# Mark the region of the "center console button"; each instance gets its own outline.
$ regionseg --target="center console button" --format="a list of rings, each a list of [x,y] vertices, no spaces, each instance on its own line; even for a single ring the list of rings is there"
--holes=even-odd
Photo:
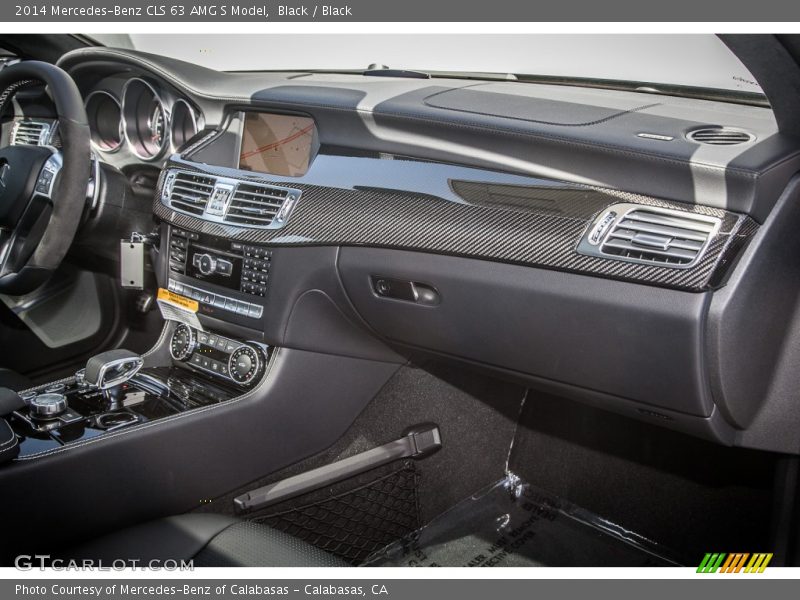
[[[44,391],[47,393],[59,394],[63,394],[66,389],[66,385],[63,383],[54,383],[46,387]]]
[[[242,353],[235,361],[237,372],[242,373],[247,373],[251,370],[253,366],[253,362],[251,357],[247,354]]]
[[[27,404],[29,405],[33,399],[37,398],[37,392],[33,391],[26,391],[28,392],[23,392],[19,393],[20,398]]]

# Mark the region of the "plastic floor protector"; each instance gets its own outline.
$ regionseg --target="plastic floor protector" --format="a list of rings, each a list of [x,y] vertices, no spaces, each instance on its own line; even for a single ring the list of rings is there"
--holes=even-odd
[[[644,538],[606,521],[582,509],[524,483],[512,474],[492,486],[461,502],[407,538],[391,544],[367,559],[365,566],[447,566],[490,567],[578,566],[673,566],[679,563],[671,559],[667,550]]]

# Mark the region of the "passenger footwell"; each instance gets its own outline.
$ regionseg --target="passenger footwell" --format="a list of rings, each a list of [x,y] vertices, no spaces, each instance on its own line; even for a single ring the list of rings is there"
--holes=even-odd
[[[369,558],[365,564],[371,566],[470,566],[479,567],[574,566],[676,566],[667,551],[646,539],[520,481],[516,476],[510,475],[492,486],[461,502],[406,539],[393,543]]]

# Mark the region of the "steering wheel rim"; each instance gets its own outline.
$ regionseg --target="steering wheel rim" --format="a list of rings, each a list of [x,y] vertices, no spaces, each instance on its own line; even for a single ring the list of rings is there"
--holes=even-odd
[[[81,94],[72,78],[63,70],[51,64],[38,61],[23,61],[0,70],[0,115],[17,89],[31,82],[43,82],[47,87],[56,107],[61,148],[34,146],[6,146],[0,150],[0,293],[18,295],[29,293],[44,283],[60,265],[71,245],[80,224],[86,202],[86,193],[90,177],[90,132]]]

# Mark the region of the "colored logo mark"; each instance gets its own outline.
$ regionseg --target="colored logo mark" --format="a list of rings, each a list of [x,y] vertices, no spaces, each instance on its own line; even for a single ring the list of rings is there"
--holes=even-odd
[[[773,557],[773,553],[756,553],[752,554],[748,553],[706,553],[696,572],[699,573],[763,573]]]

